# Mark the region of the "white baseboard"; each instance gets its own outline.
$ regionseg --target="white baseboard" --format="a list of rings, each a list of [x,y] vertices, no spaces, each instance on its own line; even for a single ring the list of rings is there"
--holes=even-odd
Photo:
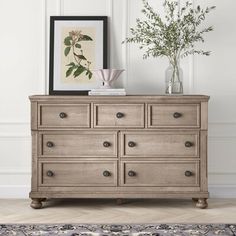
[[[30,186],[26,185],[0,185],[0,198],[22,198],[24,199],[29,198]]]
[[[209,185],[210,198],[236,198],[236,185]]]
[[[0,198],[29,198],[30,186],[26,185],[0,185]],[[236,198],[236,185],[211,185],[209,186],[210,198]]]

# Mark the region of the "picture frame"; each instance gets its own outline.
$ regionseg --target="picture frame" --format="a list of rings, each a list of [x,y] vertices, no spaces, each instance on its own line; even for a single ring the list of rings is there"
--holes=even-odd
[[[107,69],[107,16],[50,16],[50,42],[49,75],[49,95],[87,95],[89,90],[100,87],[100,83],[94,76],[92,71],[96,69]]]

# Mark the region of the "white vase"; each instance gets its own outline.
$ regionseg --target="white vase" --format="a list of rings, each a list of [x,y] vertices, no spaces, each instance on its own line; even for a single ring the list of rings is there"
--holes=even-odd
[[[102,81],[102,86],[101,84],[100,88],[108,89],[112,88],[112,84],[120,75],[124,70],[122,69],[100,69],[96,70],[93,70],[93,72],[96,78]]]

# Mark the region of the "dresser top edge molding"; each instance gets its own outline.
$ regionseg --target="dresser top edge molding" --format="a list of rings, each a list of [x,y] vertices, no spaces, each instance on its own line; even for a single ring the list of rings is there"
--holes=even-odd
[[[145,101],[150,100],[150,102],[161,101],[178,101],[180,102],[182,100],[196,102],[204,102],[209,101],[210,97],[206,95],[136,95],[116,96],[95,96],[77,95],[79,96],[71,95],[33,95],[28,98],[32,101],[57,101],[61,100],[65,102],[66,101],[79,101],[83,100],[87,102],[100,101],[98,100],[121,101],[130,101],[130,102],[139,100],[140,101]]]

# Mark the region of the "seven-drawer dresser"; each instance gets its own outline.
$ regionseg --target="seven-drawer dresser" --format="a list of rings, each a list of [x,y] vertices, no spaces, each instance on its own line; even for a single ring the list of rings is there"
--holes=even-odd
[[[32,199],[31,208],[41,208],[44,200],[50,198],[114,198],[118,199],[137,198],[191,198],[196,202],[196,206],[200,208],[206,208],[208,195],[207,174],[207,140],[208,118],[208,96],[198,95],[158,96],[48,96],[30,96],[31,104],[32,156],[32,186],[30,194]]]

